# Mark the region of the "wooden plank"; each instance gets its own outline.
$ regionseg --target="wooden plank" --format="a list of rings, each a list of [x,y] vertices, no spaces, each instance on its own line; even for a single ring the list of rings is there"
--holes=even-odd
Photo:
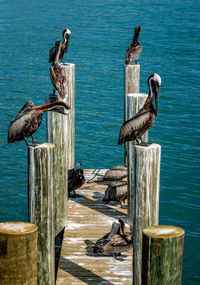
[[[100,256],[93,253],[93,247],[96,241],[106,233],[110,231],[111,226],[114,220],[122,217],[126,222],[127,209],[121,209],[120,204],[113,202],[105,205],[102,200],[105,190],[108,187],[102,181],[102,177],[106,170],[100,170],[100,171],[94,179],[95,182],[87,183],[87,181],[95,175],[91,172],[95,170],[84,170],[84,172],[86,179],[86,183],[77,191],[78,197],[76,198],[69,198],[68,205],[68,223],[65,230],[56,285],[73,284],[71,285],[80,284],[125,284],[127,285],[132,284],[132,251],[123,253],[121,257],[116,260],[113,255],[107,254]],[[130,231],[129,227],[126,223],[126,231]]]

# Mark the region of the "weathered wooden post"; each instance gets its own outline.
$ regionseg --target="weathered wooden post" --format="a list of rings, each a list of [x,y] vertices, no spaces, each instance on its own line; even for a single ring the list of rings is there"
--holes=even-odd
[[[54,151],[55,145],[48,143],[44,143],[39,145],[34,146],[32,145],[28,146],[28,181],[29,210],[29,218],[30,222],[36,224],[38,227],[38,285],[53,285],[55,282],[55,256],[54,249],[55,251],[54,240],[55,236],[54,219],[54,210],[53,187],[53,171],[54,155]]]
[[[61,99],[57,92],[55,96],[51,95],[47,95],[47,103],[59,100],[69,104],[70,108],[70,112],[66,117],[58,113],[52,112],[47,112],[47,138],[48,142],[55,143],[55,148],[54,157],[55,165],[53,173],[54,177],[54,188],[55,216],[55,251],[56,249],[55,261],[56,265],[55,274],[57,274],[57,270],[59,261],[60,253],[64,231],[67,221],[67,213],[68,209],[67,205],[68,201],[68,169],[72,169],[74,167],[75,153],[75,64],[69,63],[59,64],[65,71],[66,79],[65,86],[65,97]]]
[[[28,284],[33,285],[37,285],[37,226],[29,223],[19,222],[7,222],[5,223],[0,223],[0,284],[3,285],[26,285]]]
[[[127,95],[130,94],[135,93],[139,93],[140,72],[140,65],[138,64],[132,64],[128,65],[124,65],[124,120],[125,122],[128,118],[128,116],[127,111],[128,113],[127,106]],[[124,149],[124,164],[126,167],[127,163],[127,145],[125,142]]]
[[[127,161],[128,181],[128,222],[132,227],[133,223],[134,201],[134,190],[135,162],[135,149],[136,141],[132,141],[127,143]],[[148,95],[143,93],[135,93],[133,94],[127,94],[127,119],[129,119],[135,115],[143,106],[146,100]],[[141,137],[144,142],[148,142],[148,131]]]
[[[134,207],[133,238],[134,250],[133,271],[134,285],[141,285],[142,253],[142,230],[147,227],[153,225],[158,225],[159,219],[159,193],[160,171],[161,146],[157,144],[135,145],[135,176],[134,199]]]
[[[178,227],[161,225],[159,226],[153,226],[143,229],[143,243],[142,266],[142,285],[162,284],[169,285],[173,284],[180,285],[182,284],[182,263],[183,257],[184,235],[184,230]]]

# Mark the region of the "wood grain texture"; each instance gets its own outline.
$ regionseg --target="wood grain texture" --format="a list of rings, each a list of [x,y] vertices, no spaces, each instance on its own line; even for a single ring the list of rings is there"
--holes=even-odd
[[[0,285],[12,285],[14,284],[19,285],[37,285],[37,227],[33,224],[21,222],[8,222],[6,223],[0,223]]]
[[[116,260],[111,254],[99,255],[93,253],[93,247],[96,241],[106,233],[110,231],[113,221],[121,217],[126,220],[126,209],[121,209],[119,202],[112,202],[108,205],[104,204],[102,200],[107,186],[103,184],[102,177],[106,170],[101,170],[94,180],[96,182],[87,184],[87,181],[93,177],[92,170],[84,170],[84,174],[86,178],[86,182],[78,191],[77,189],[78,198],[69,199],[68,204],[69,208],[68,217],[68,223],[65,231],[60,263],[58,272],[57,285],[70,284],[128,284],[126,285],[132,284],[132,256],[131,251],[123,254],[122,259]],[[126,230],[130,232],[130,229],[126,223]]]
[[[127,148],[127,161],[128,181],[128,224],[133,225],[134,202],[134,189],[135,181],[134,183],[135,167],[135,149],[136,141],[126,142]],[[133,94],[128,94],[127,97],[127,119],[129,119],[136,115],[138,111],[142,108],[148,96],[147,94],[141,93],[135,93]],[[148,131],[141,137],[144,142],[148,142]]]
[[[38,227],[38,285],[53,285],[55,278],[55,260],[54,247],[55,249],[54,241],[55,237],[54,218],[54,210],[53,187],[53,169],[54,145],[49,143],[45,143],[40,145],[35,146],[28,146],[28,157],[29,165],[28,169],[29,185],[28,193],[29,201],[29,218],[30,222],[36,224]]]
[[[182,285],[182,263],[183,257],[184,235],[184,230],[178,227],[165,225],[161,225],[159,226],[152,226],[147,228],[143,230],[143,249],[142,272],[142,284],[145,285],[157,284],[172,285]]]
[[[134,254],[133,272],[134,280],[134,285],[141,285],[142,253],[142,231],[143,229],[152,225],[158,225],[159,219],[159,206],[160,172],[161,146],[157,144],[151,144],[141,145],[135,145],[135,176],[134,199],[134,213],[133,226],[134,230],[133,232]]]

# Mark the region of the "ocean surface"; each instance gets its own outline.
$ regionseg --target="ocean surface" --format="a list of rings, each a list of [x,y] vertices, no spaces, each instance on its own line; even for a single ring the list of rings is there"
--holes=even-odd
[[[119,129],[123,121],[123,66],[126,49],[131,42],[135,25],[142,25],[142,31],[138,41],[144,46],[139,61],[141,66],[140,85],[140,92],[148,93],[147,78],[153,72],[158,73],[162,79],[160,94],[159,115],[149,133],[149,141],[160,144],[162,148],[160,191],[160,224],[167,224],[182,227],[185,231],[185,241],[183,267],[183,285],[200,284],[200,217],[199,172],[200,158],[200,58],[200,27],[198,1],[164,0],[147,1],[95,0],[50,1],[0,0],[1,17],[0,24],[1,68],[0,72],[1,108],[0,133],[0,163],[1,167],[0,192],[0,221],[27,221],[27,148],[24,141],[7,145],[7,131],[9,123],[28,99],[33,100],[36,105],[44,104],[46,95],[53,91],[49,75],[49,65],[48,61],[49,49],[53,46],[56,39],[61,38],[61,32],[66,27],[72,31],[67,55],[63,60],[76,64],[76,134],[75,138],[76,162],[81,161],[84,168],[106,168],[123,163],[123,148],[117,145]],[[46,123],[45,117],[39,129],[35,134],[36,141],[46,142]]]

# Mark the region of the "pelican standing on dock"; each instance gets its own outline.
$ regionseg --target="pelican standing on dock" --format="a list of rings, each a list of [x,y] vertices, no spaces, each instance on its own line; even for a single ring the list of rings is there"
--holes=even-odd
[[[139,44],[138,39],[140,33],[142,29],[141,26],[136,26],[135,28],[133,40],[131,44],[127,49],[126,54],[126,58],[125,63],[126,65],[131,64],[133,60],[135,60],[135,64],[137,64],[137,60],[139,57],[142,51],[142,45]]]
[[[116,182],[111,182],[107,189],[106,188],[105,194],[103,200],[106,204],[110,202],[111,201],[116,201],[120,202],[121,208],[123,208],[123,206],[122,202],[123,202],[125,207],[125,201],[127,198],[127,182],[119,181],[114,181]]]
[[[127,177],[127,167],[125,166],[120,165],[112,167],[110,169],[106,171],[103,177],[103,180],[108,181],[120,181],[125,178]]]
[[[120,129],[119,139],[118,141],[118,145],[122,145],[124,143],[128,141],[136,140],[138,144],[140,139],[142,143],[142,141],[141,136],[152,126],[158,113],[159,91],[159,89],[161,85],[161,79],[159,75],[155,73],[154,73],[149,76],[148,80],[149,94],[144,104],[144,105],[136,115],[132,118],[124,122]],[[154,109],[153,100],[153,94],[155,97],[155,103],[156,107]]]
[[[59,57],[61,60],[63,64],[63,62],[64,53],[67,53],[68,46],[69,42],[70,34],[71,36],[71,31],[69,29],[65,29],[62,31],[63,41],[63,42],[61,46],[61,51]],[[49,62],[52,62],[52,65],[54,65],[55,60],[57,52],[57,48],[58,48],[56,45],[50,49],[49,56]]]
[[[31,136],[32,138],[32,143],[34,144],[36,143],[34,139],[33,134],[39,127],[42,121],[42,116],[44,112],[48,111],[52,111],[60,113],[64,115],[66,115],[70,112],[68,110],[70,109],[69,105],[63,102],[58,101],[51,103],[43,105],[38,106],[34,106],[34,103],[31,101],[27,101],[27,102],[22,108],[16,116],[14,120],[10,123],[8,130],[8,143],[11,143],[16,141],[25,140],[28,146],[29,144],[27,138]]]
[[[59,58],[61,51],[61,42],[60,40],[56,40],[57,53],[55,58],[54,65],[50,67],[50,76],[54,90],[53,93],[54,96],[55,94],[55,89],[58,93],[58,98],[61,99],[65,98],[66,88],[66,77],[64,68],[59,64]]]
[[[75,192],[75,190],[79,189],[84,183],[85,181],[84,172],[82,168],[81,170],[81,164],[80,162],[76,164],[75,168],[68,170],[68,193],[72,192],[73,191],[75,197],[77,196]]]
[[[114,222],[111,229],[111,232],[106,234],[96,242],[94,247],[93,252],[99,254],[110,253],[114,253],[116,258],[116,254],[121,254],[121,252],[125,252],[130,250],[133,246],[133,237],[131,233],[127,232],[125,232],[125,224],[122,218],[118,218],[118,222]]]

